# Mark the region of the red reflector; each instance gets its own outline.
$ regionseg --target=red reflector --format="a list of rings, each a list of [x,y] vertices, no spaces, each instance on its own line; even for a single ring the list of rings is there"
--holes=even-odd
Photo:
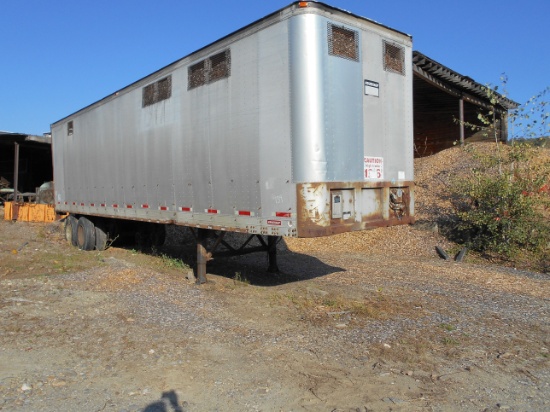
[[[81,203],[80,206],[84,206],[84,203]]]
[[[276,217],[281,217],[290,218],[291,216],[291,212],[276,212]]]
[[[103,203],[100,204],[101,207],[105,207],[107,205]]]
[[[168,209],[168,207],[166,206],[161,206],[160,205],[159,210],[163,211],[167,211]]]
[[[180,210],[186,212],[190,212],[192,209],[189,207],[181,207]]]
[[[143,204],[142,203],[141,208],[148,209],[149,207],[149,205],[147,204]]]
[[[113,204],[112,207],[114,208],[118,208],[118,204]]]
[[[126,205],[126,208],[130,209],[134,207],[131,205]]]
[[[76,206],[76,202],[72,202],[73,207],[75,204]]]
[[[91,203],[90,206],[93,207],[96,205],[93,203]]]
[[[251,212],[249,211],[238,211],[238,215],[243,216],[251,216]]]
[[[211,214],[215,214],[219,213],[219,211],[215,209],[206,209],[206,212]]]

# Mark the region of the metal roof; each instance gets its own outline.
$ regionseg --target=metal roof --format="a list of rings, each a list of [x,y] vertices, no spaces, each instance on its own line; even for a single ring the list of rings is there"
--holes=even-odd
[[[456,72],[440,63],[417,51],[413,51],[413,67],[415,74],[424,78],[445,91],[458,97],[461,97],[470,102],[486,107],[491,106],[487,93],[487,86],[478,83],[471,78]],[[498,99],[497,105],[500,109],[509,110],[517,108],[520,104],[495,92]]]
[[[40,136],[38,135],[34,135],[22,133],[17,133],[4,131],[0,131],[0,143],[9,141],[14,142],[14,141],[21,142],[25,141],[29,142],[34,142],[46,144],[51,144],[51,134],[45,134]]]

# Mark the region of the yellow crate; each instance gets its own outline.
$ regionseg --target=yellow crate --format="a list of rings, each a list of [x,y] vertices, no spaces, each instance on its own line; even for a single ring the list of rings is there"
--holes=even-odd
[[[13,202],[5,202],[4,205],[4,220],[13,220]]]
[[[13,204],[13,202],[6,202],[4,206],[4,220],[14,220],[32,222],[54,222],[56,219],[56,213],[53,205],[41,204],[23,203]]]

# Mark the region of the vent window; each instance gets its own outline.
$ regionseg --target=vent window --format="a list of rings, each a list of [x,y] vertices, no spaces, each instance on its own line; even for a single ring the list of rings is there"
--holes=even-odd
[[[207,84],[212,83],[216,81],[230,76],[230,69],[231,63],[230,54],[230,50],[228,49],[190,66],[188,70],[188,89],[192,89]]]
[[[341,57],[348,60],[359,61],[358,35],[357,31],[347,29],[343,27],[337,26],[329,23],[328,28],[328,46],[330,55]]]
[[[142,107],[146,107],[152,105],[156,103],[170,98],[172,89],[171,76],[164,77],[166,78],[161,79],[156,82],[144,87],[142,90]]]
[[[190,89],[198,87],[202,85],[206,84],[206,60],[204,60],[191,66],[188,71],[188,88]]]
[[[74,126],[73,121],[69,121],[67,124],[67,134],[68,136],[72,136],[74,131]]]
[[[403,47],[392,44],[388,42],[384,41],[384,70],[390,72],[405,75],[404,51]]]

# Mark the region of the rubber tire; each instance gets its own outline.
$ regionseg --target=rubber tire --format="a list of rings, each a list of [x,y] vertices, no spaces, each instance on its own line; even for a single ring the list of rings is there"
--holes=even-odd
[[[95,226],[95,249],[99,251],[103,251],[107,249],[108,246],[109,234],[104,224],[98,223]]]
[[[77,220],[73,215],[70,215],[65,218],[65,224],[64,229],[65,233],[65,237],[69,244],[73,246],[77,246],[76,238],[76,234],[77,230],[76,229],[78,221]]]
[[[95,248],[96,240],[96,233],[94,224],[91,221],[84,217],[82,217],[78,220],[77,231],[77,244],[80,250],[90,251]]]

